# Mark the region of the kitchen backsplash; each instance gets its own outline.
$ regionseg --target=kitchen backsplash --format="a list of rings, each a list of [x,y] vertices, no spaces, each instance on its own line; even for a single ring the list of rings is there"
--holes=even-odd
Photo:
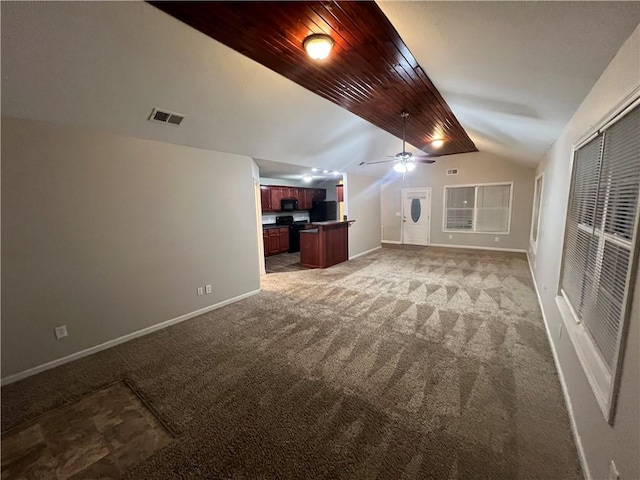
[[[269,224],[276,224],[276,217],[284,215],[291,215],[294,217],[294,221],[309,221],[309,211],[299,211],[301,212],[296,212],[289,214],[290,213],[268,214],[262,214],[262,225]]]

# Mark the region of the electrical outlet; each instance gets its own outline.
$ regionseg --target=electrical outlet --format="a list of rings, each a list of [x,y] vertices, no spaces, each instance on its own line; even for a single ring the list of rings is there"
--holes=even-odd
[[[620,480],[620,477],[614,462],[612,459],[610,462],[608,480]]]
[[[494,241],[497,242],[499,242],[499,237],[494,237]]]
[[[202,296],[204,294],[204,290],[203,287],[198,287],[197,290],[197,294],[198,296]]]
[[[453,235],[450,234],[448,237],[449,239],[453,239]]]
[[[208,294],[212,293],[212,288],[211,284],[209,284],[205,286],[205,293]]]
[[[56,339],[60,339],[68,336],[67,328],[65,324],[61,326],[57,327],[54,328],[55,337]]]

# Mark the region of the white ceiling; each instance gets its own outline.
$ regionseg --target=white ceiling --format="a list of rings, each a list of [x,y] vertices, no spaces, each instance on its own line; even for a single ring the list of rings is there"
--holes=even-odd
[[[462,2],[450,1],[377,1],[380,6],[479,149],[535,165],[553,143],[616,53],[640,21],[640,2],[506,1],[489,2],[481,1]]]
[[[388,165],[359,167],[361,161],[377,161],[400,150],[400,140],[142,2],[2,2],[2,115],[6,115],[105,130],[116,133],[250,156],[266,166],[273,162],[382,176],[390,171]],[[533,166],[555,139],[601,73],[640,20],[639,2],[380,2],[382,8],[479,148]],[[179,128],[147,121],[153,106],[185,114],[185,120]]]

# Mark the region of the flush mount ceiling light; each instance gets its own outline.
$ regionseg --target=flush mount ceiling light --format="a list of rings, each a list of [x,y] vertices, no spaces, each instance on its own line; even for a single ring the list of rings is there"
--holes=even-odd
[[[310,183],[312,180],[312,176],[310,175],[303,175],[302,180],[307,183]]]
[[[329,35],[323,34],[312,34],[305,38],[303,45],[309,56],[315,60],[320,60],[326,58],[329,54],[334,44],[334,40]]]
[[[436,138],[431,141],[431,145],[435,148],[440,148],[444,144],[444,140],[441,138]]]

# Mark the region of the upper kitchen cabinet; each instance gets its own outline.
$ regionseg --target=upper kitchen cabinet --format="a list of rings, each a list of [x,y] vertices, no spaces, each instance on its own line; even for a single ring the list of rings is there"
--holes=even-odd
[[[322,201],[326,200],[326,189],[313,189],[313,200],[316,201]]]
[[[298,210],[308,210],[312,208],[313,201],[322,201],[326,199],[326,190],[324,189],[297,187],[260,185],[262,208],[262,212],[281,212],[281,199],[298,199]]]
[[[283,198],[282,191],[282,187],[274,186],[270,186],[269,189],[270,191],[271,209],[270,211],[280,211],[281,207],[281,199]]]
[[[273,210],[271,201],[271,197],[270,188],[267,186],[262,186],[260,187],[261,199],[262,211],[271,211]]]
[[[343,184],[339,184],[337,185],[336,186],[336,193],[337,201],[339,202],[343,202],[344,200],[344,186]]]
[[[302,210],[308,210],[312,208],[312,205],[314,193],[314,189],[306,188],[299,188],[299,195],[298,199],[299,201],[299,208]]]

